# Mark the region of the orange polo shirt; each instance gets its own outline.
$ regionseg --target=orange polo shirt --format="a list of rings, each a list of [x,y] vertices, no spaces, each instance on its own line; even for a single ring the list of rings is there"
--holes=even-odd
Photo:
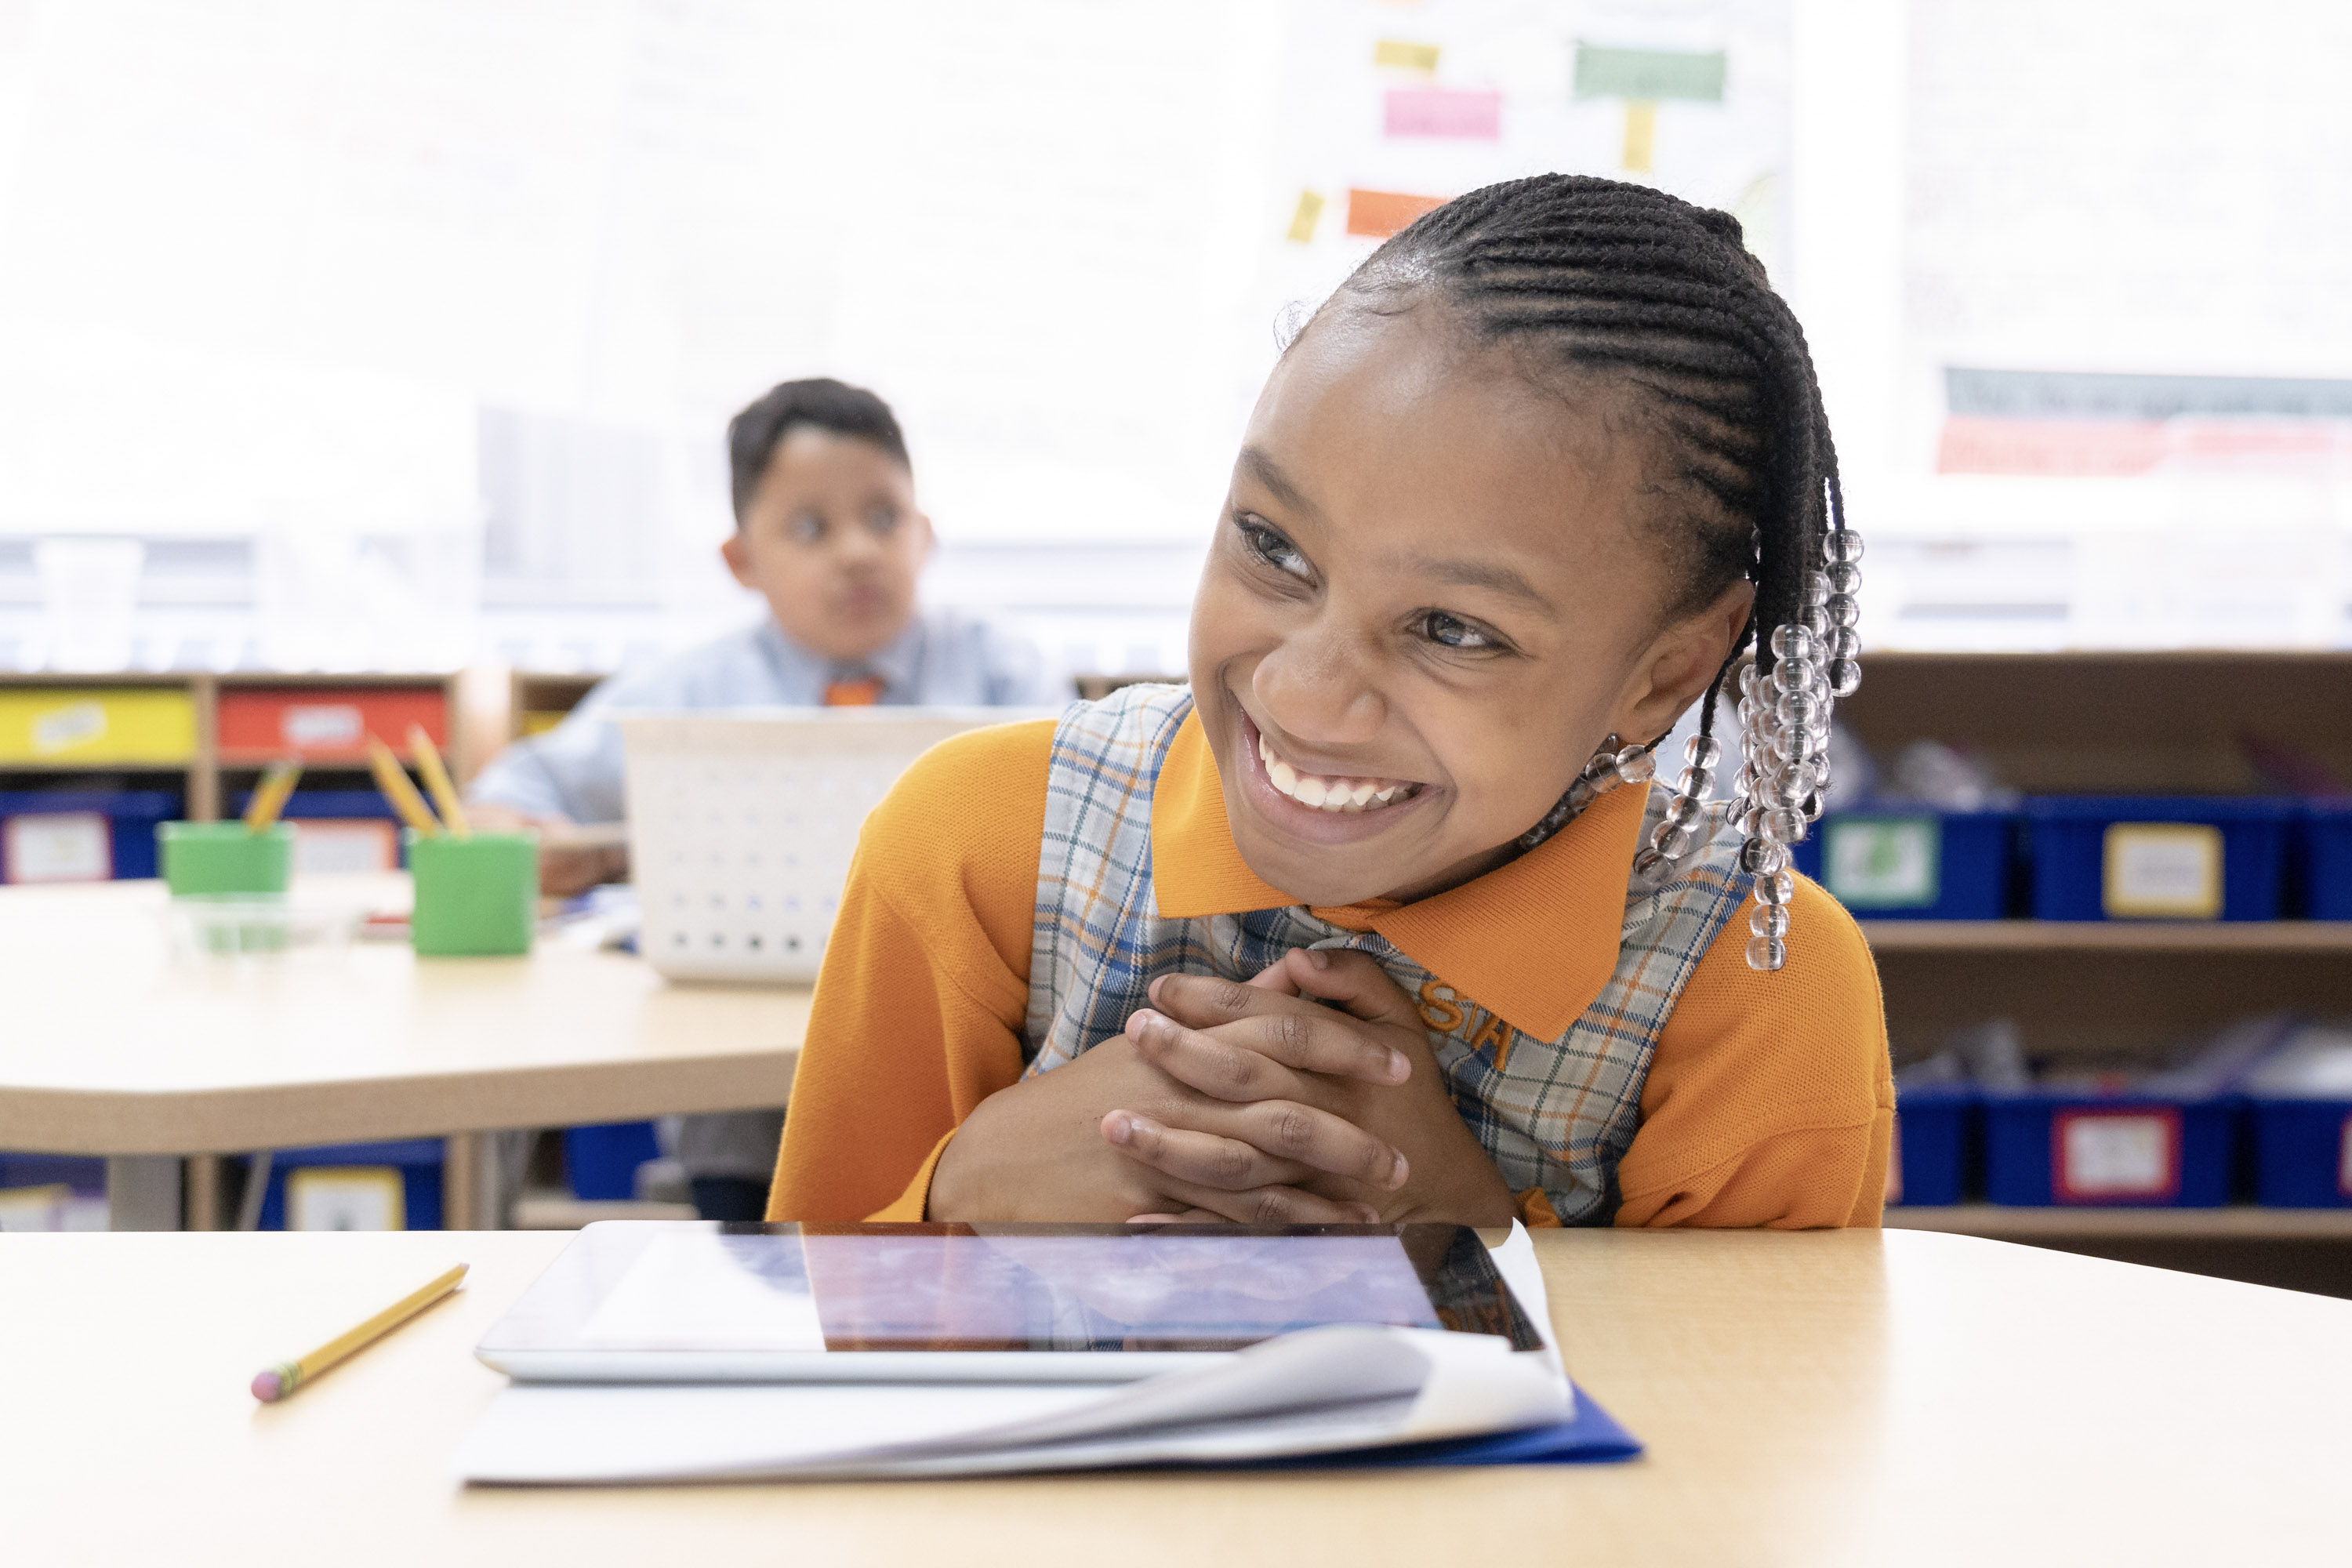
[[[979,730],[935,747],[910,769],[866,824],[831,938],[793,1089],[768,1215],[773,1220],[920,1220],[938,1153],[982,1099],[1018,1081],[1053,721]],[[1819,1227],[1878,1224],[1892,1126],[1893,1092],[1881,995],[1867,946],[1843,907],[1800,878],[1784,969],[1762,974],[1746,965],[1747,918],[1736,913],[1696,966],[1659,1037],[1642,1098],[1640,1128],[1618,1167],[1618,1226]],[[1627,882],[1643,815],[1641,790],[1607,794],[1549,841],[1492,872],[1424,900],[1314,910],[1337,924],[1376,931],[1444,982],[1457,1005],[1479,1007],[1536,1038],[1557,1039],[1596,997],[1617,962]],[[1233,841],[1213,756],[1196,715],[1187,717],[1171,745],[1151,799],[1154,893],[1160,915],[1181,919],[1295,904],[1251,871]]]

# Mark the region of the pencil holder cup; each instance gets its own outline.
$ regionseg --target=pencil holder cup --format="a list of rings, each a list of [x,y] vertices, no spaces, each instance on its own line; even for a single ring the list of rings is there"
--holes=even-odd
[[[415,952],[428,956],[486,956],[523,954],[530,952],[537,921],[539,879],[537,836],[519,833],[478,833],[467,837],[420,835],[412,829],[404,833],[415,894],[410,927]]]
[[[173,897],[234,895],[283,895],[289,883],[295,832],[293,826],[280,821],[257,833],[249,831],[240,821],[220,822],[163,822],[157,826],[162,874]]]

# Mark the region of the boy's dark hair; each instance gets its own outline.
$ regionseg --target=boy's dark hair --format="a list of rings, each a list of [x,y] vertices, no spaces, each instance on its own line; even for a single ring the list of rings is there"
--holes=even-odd
[[[1771,631],[1802,616],[1802,578],[1821,564],[1822,535],[1843,521],[1837,463],[1807,346],[1799,325],[1743,244],[1738,220],[1642,186],[1586,176],[1549,174],[1489,185],[1429,212],[1383,243],[1342,289],[1376,310],[1389,296],[1410,301],[1430,289],[1479,342],[1512,345],[1555,370],[1604,377],[1633,395],[1635,415],[1658,437],[1654,458],[1680,504],[1662,521],[1685,578],[1676,608],[1702,605],[1745,575],[1756,583],[1755,613],[1732,652],[1733,662],[1752,640],[1761,671],[1772,668]],[[1711,730],[1718,679],[1704,699],[1703,730]]]
[[[888,405],[874,393],[829,378],[812,378],[779,384],[738,413],[728,425],[732,507],[739,525],[776,447],[793,428],[807,426],[873,443],[911,474],[911,467],[901,429]]]

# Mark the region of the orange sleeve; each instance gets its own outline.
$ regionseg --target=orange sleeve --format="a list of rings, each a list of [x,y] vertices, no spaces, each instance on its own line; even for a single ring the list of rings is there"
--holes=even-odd
[[[866,821],[823,963],[794,1080],[769,1206],[770,1220],[921,1219],[931,1170],[948,1137],[982,1100],[1018,1080],[1053,720],[982,729],[944,742],[919,758]]]
[[[1845,910],[1813,882],[1799,878],[1783,970],[1759,973],[1746,964],[1747,909],[1738,911],[1700,960],[1660,1036],[1642,1100],[1642,1123],[1619,1168],[1619,1226],[1801,1227],[1875,1226],[1880,1221],[1895,1102],[1884,1010],[1875,968],[1859,929]]]

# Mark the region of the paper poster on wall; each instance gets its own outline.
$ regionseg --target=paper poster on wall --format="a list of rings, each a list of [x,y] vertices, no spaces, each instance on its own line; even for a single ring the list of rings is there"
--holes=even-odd
[[[1407,12],[1343,0],[1295,0],[1281,69],[1282,95],[1275,147],[1275,197],[1262,230],[1259,303],[1270,321],[1294,301],[1317,303],[1381,240],[1428,207],[1485,184],[1539,173],[1564,172],[1633,180],[1739,216],[1750,248],[1776,273],[1786,268],[1790,52],[1790,0],[1694,0],[1669,7],[1622,0],[1428,0]],[[1302,241],[1297,191],[1346,191],[1345,222],[1322,226]]]

